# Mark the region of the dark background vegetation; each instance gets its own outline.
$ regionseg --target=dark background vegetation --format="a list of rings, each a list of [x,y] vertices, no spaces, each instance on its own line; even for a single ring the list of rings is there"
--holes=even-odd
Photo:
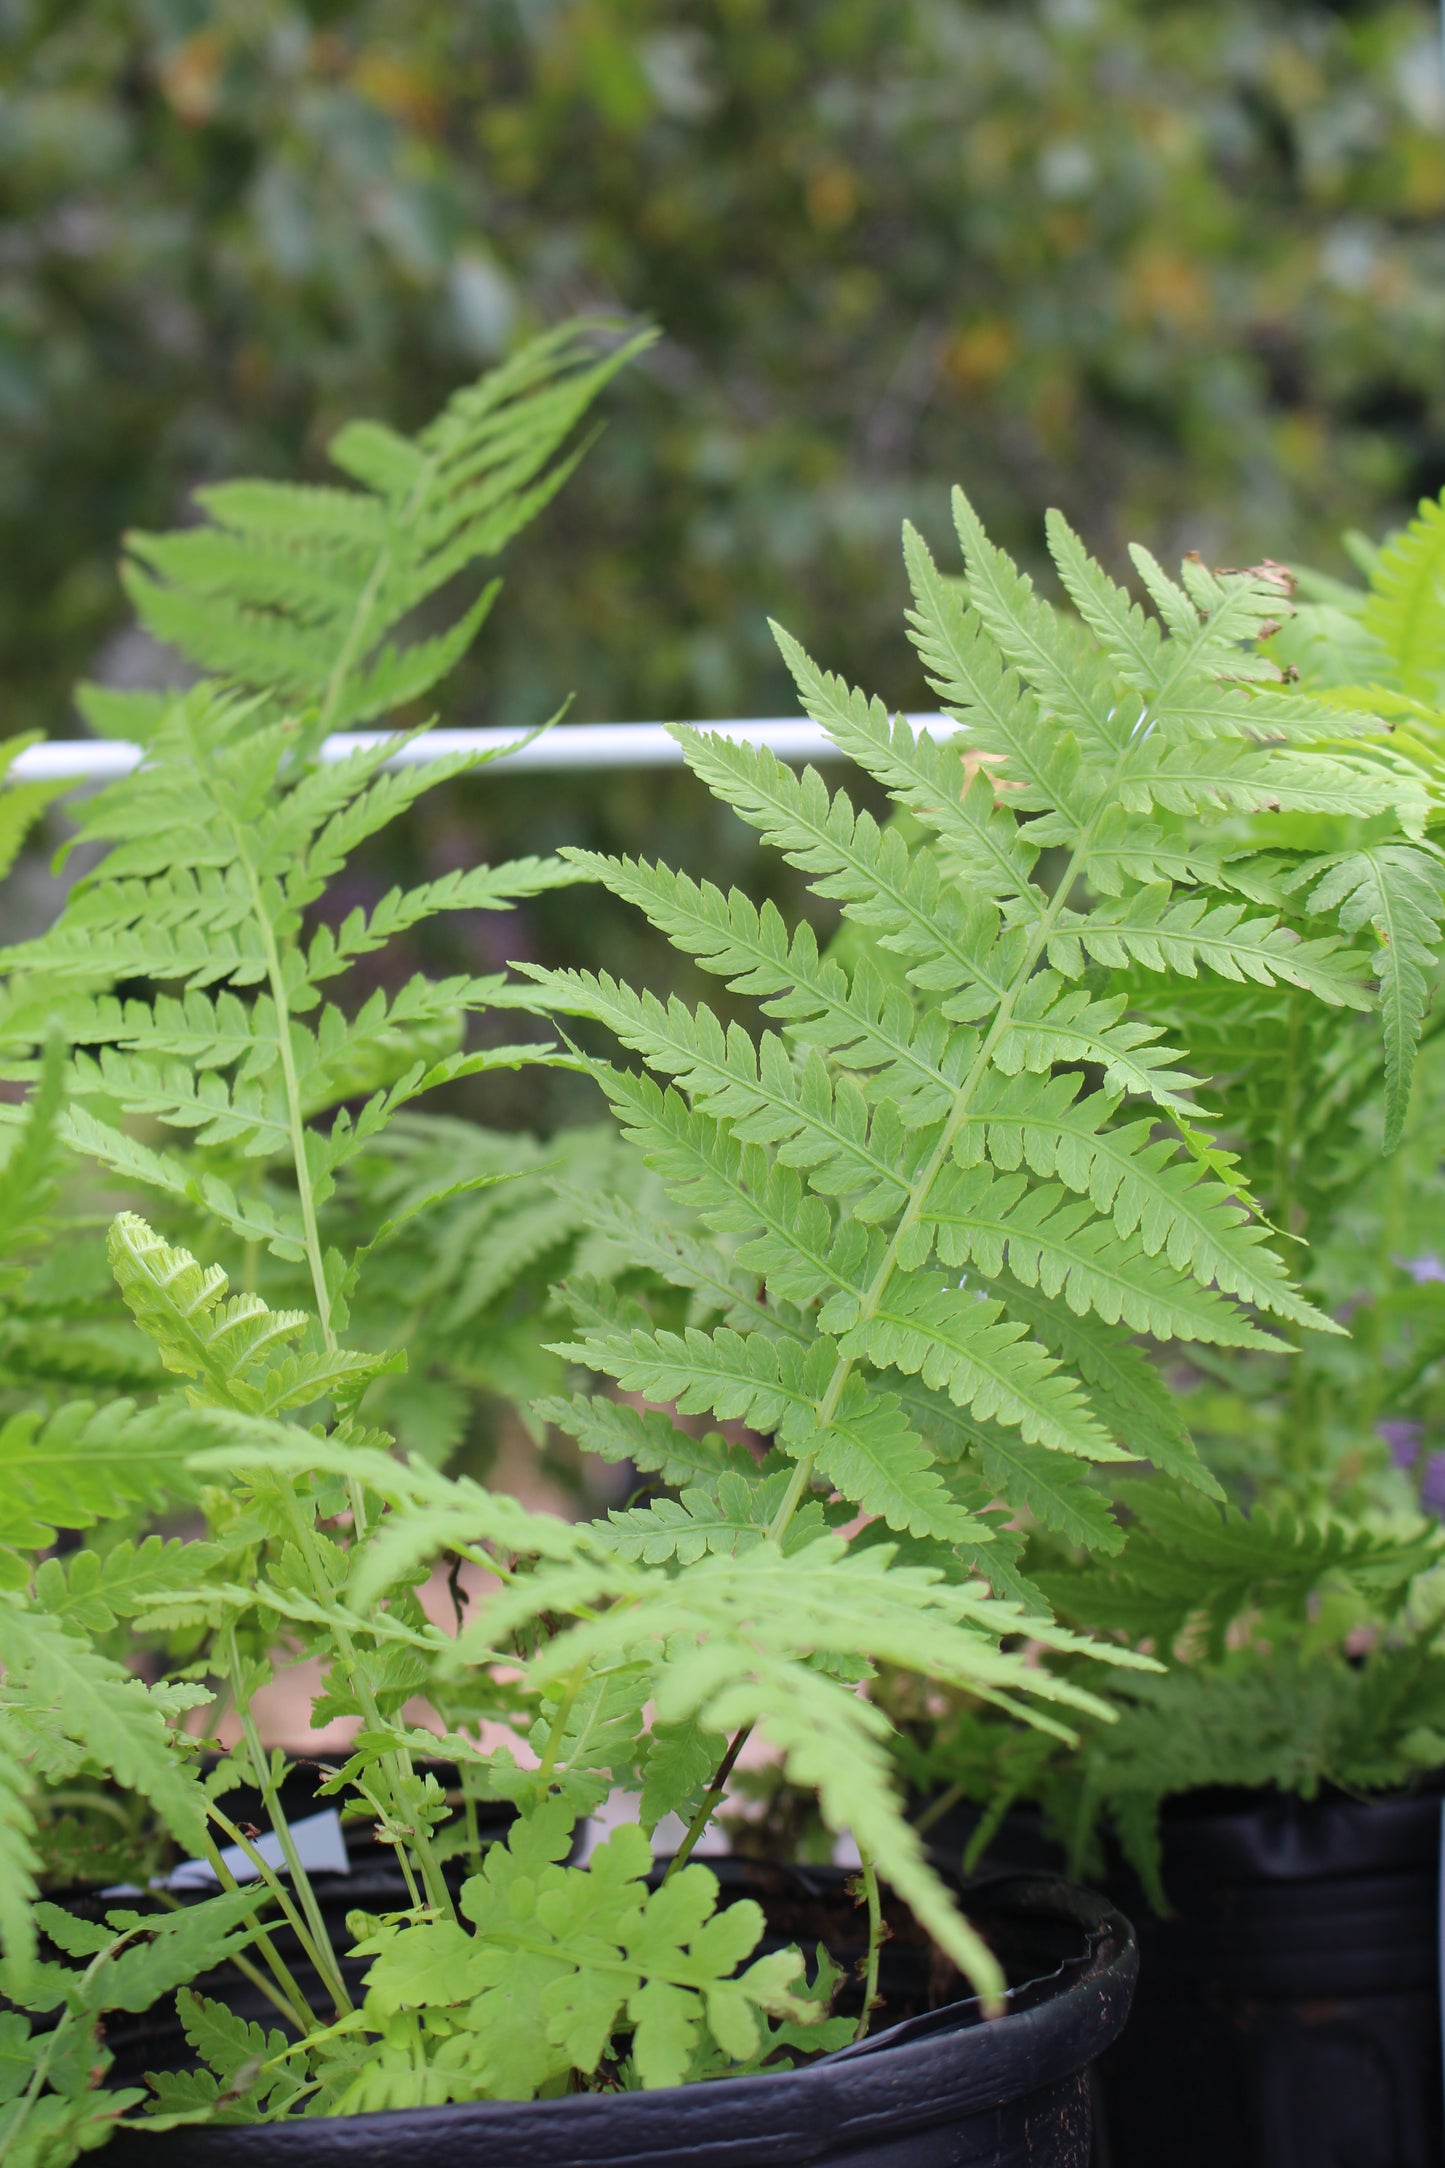
[[[176,522],[196,481],[243,471],[322,474],[329,433],[356,412],[415,426],[459,383],[538,325],[583,308],[657,321],[663,342],[607,399],[608,432],[560,503],[512,553],[502,605],[450,698],[448,720],[535,722],[572,690],[580,720],[779,713],[790,700],[764,621],[778,615],[826,661],[904,705],[926,697],[901,634],[897,523],[907,513],[944,541],[947,485],[963,480],[1002,540],[1031,557],[1045,504],[1057,501],[1113,563],[1129,536],[1235,563],[1266,553],[1338,564],[1341,527],[1378,528],[1445,481],[1445,125],[1434,6],[1240,0],[245,0],[0,0],[0,696],[4,729],[74,730],[68,686],[82,672],[144,672],[113,571],[120,530]],[[736,823],[703,819],[695,785],[638,775],[560,786],[501,779],[464,789],[394,840],[363,882],[570,838],[659,851],[726,879],[754,862]],[[589,895],[506,931],[517,945],[630,965],[621,917]]]
[[[772,611],[847,671],[901,700],[920,692],[899,637],[896,528],[905,511],[939,531],[949,482],[963,480],[1009,544],[1032,548],[1044,504],[1058,501],[1109,556],[1132,534],[1169,553],[1333,557],[1341,525],[1376,526],[1445,480],[1445,133],[1433,6],[1234,0],[286,0],[0,0],[0,557],[0,677],[7,727],[69,728],[67,690],[125,616],[112,569],[123,527],[174,522],[194,481],[234,471],[322,472],[326,437],[347,415],[374,411],[408,427],[528,329],[582,307],[656,319],[666,341],[610,402],[610,431],[560,508],[514,556],[505,603],[456,704],[476,720],[533,716],[573,687],[584,719],[776,712],[787,696],[762,620]]]

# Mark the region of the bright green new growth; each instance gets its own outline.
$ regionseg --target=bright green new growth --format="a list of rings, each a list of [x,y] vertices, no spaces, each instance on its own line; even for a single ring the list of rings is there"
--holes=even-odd
[[[649,342],[645,334],[599,355],[595,327],[574,322],[534,341],[506,364],[457,394],[431,425],[409,440],[375,420],[349,423],[330,442],[330,460],[360,488],[342,489],[257,481],[229,482],[196,492],[209,524],[164,535],[132,533],[122,577],[143,625],[210,675],[275,697],[293,716],[309,715],[318,736],[390,714],[430,692],[466,653],[493,603],[499,582],[486,586],[441,633],[398,640],[398,633],[476,562],[495,556],[555,495],[585,452],[586,444],[558,457],[575,425],[610,379]],[[117,695],[91,686],[83,702],[96,727],[145,738],[168,704],[160,695]]]

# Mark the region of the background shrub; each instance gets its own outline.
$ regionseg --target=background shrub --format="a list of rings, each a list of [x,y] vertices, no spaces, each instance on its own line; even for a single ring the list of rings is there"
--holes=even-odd
[[[191,483],[220,473],[313,471],[337,422],[370,411],[409,428],[527,328],[585,304],[656,317],[667,340],[613,402],[608,440],[509,569],[509,597],[456,708],[479,715],[543,711],[575,684],[581,717],[773,712],[787,698],[762,617],[770,609],[847,673],[899,700],[923,694],[894,632],[903,589],[894,540],[903,511],[941,532],[945,480],[963,478],[1003,542],[1036,551],[1033,507],[1058,501],[1109,557],[1125,532],[1237,562],[1295,551],[1327,560],[1346,521],[1374,526],[1444,479],[1445,143],[1432,6],[1163,0],[529,0],[2,0],[0,58],[9,85],[0,137],[0,420],[10,444],[0,487],[0,661],[12,726],[64,727],[67,688],[125,617],[112,566],[121,527],[172,522]]]

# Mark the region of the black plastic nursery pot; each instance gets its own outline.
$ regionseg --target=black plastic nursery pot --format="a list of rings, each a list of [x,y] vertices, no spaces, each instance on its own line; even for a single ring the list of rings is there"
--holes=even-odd
[[[1160,1920],[1122,1866],[1108,1878],[1108,1889],[1136,1923],[1140,1952],[1139,1987],[1129,2028],[1098,2066],[1095,2168],[1445,2168],[1445,2098],[1442,2094],[1440,1935],[1441,1790],[1360,1801],[1335,1793],[1308,1802],[1282,1794],[1228,1791],[1187,1795],[1165,1806],[1162,1878],[1174,1915]],[[1030,1868],[1053,1858],[1032,1816],[1016,1815],[990,1852],[989,1859]],[[961,1825],[952,1821],[939,1858],[957,1860]]]
[[[488,2102],[264,2125],[119,2132],[104,2155],[108,2168],[539,2168],[631,2168],[631,2164],[706,2163],[711,2168],[763,2168],[770,2163],[848,2163],[850,2168],[1088,2168],[1091,2143],[1091,2066],[1125,2025],[1138,1961],[1131,1927],[1098,1898],[1054,1878],[1005,1875],[968,1888],[963,1901],[1004,1965],[1010,1987],[1004,2015],[986,2020],[975,2000],[945,1999],[961,1984],[929,1943],[905,1931],[885,1947],[881,1983],[887,2013],[909,2012],[861,2042],[794,2070],[646,2093],[594,2093],[526,2104]],[[771,1941],[824,1939],[842,1961],[858,1941],[857,1916],[836,1874],[718,1862],[726,1896],[754,1893],[768,1911]],[[112,2027],[116,2082],[185,2060],[175,2025],[155,2014]]]
[[[1100,2168],[1305,2168],[1445,2168],[1445,2100],[1442,2096],[1439,1899],[1442,1801],[1438,1793],[1361,1802],[1337,1795],[1308,1802],[1283,1796],[1243,1800],[1239,1794],[1185,1801],[1164,1823],[1164,1878],[1176,1916],[1162,1921],[1135,1905],[1141,1949],[1141,1990],[1133,2024],[1101,2070]]]

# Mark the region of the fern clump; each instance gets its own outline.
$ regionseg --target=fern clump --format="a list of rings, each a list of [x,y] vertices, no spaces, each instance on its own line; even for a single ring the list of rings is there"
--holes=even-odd
[[[1427,810],[1421,783],[1375,757],[1371,729],[1289,688],[1256,644],[1277,596],[1269,578],[1139,566],[1160,618],[1146,617],[1056,524],[1053,549],[1078,619],[1042,602],[958,500],[967,581],[945,579],[910,535],[915,637],[960,733],[922,739],[784,644],[808,709],[893,798],[888,826],[746,745],[682,732],[692,765],[847,921],[836,945],[689,875],[586,855],[450,876],[330,923],[320,908],[347,855],[424,785],[371,744],[321,764],[319,732],[417,679],[390,630],[466,525],[467,460],[368,436],[352,463],[390,510],[285,498],[315,526],[318,587],[260,582],[256,496],[224,498],[200,553],[141,545],[140,606],[222,676],[134,716],[147,759],[81,816],[102,854],[47,935],[9,949],[0,1048],[32,1100],[10,1129],[15,1175],[79,1152],[125,1192],[105,1245],[116,1289],[154,1363],[135,1460],[131,1411],[29,1408],[0,1439],[19,1471],[0,1589],[0,1833],[5,1869],[0,2145],[60,2163],[115,2119],[256,2120],[737,2075],[836,2044],[869,2022],[830,2014],[836,1967],[759,1949],[764,1919],[692,1856],[750,1736],[861,1856],[875,1974],[884,1880],[991,2002],[1004,1983],[906,1815],[889,1694],[929,1694],[999,1718],[1036,1758],[1110,1721],[1102,1680],[1158,1668],[1126,1642],[1059,1622],[1029,1542],[1119,1554],[1118,1469],[1148,1462],[1182,1511],[1210,1512],[1218,1490],[1148,1352],[1162,1346],[1272,1360],[1298,1334],[1336,1329],[1298,1287],[1217,1123],[1188,1034],[1165,1029],[1179,987],[1261,988],[1375,1032],[1370,965],[1331,904],[1286,878],[1268,823],[1350,813],[1407,846]],[[406,1433],[405,1352],[378,1335],[396,1243],[464,1340],[517,1258],[535,1267],[582,1227],[557,1358],[607,1385],[544,1397],[533,1413],[646,1479],[633,1504],[578,1522],[530,1510]],[[345,970],[433,911],[503,906],[584,875],[601,878],[768,1018],[757,1032],[592,974],[537,969],[334,999]],[[315,1719],[353,1728],[322,1782],[395,1856],[393,1903],[340,1929],[296,1847],[284,1756],[266,1746],[256,1700],[280,1653],[320,1667]],[[503,1062],[564,1059],[599,1080],[633,1153],[596,1134],[550,1148],[549,1189],[530,1145],[513,1159],[414,1110],[422,1093]],[[37,1896],[50,1857],[77,1860],[116,1799],[138,1859],[209,1861],[222,1893],[171,1917],[101,1901],[83,1920]],[[195,2067],[108,2091],[104,2012],[171,1991]],[[459,1020],[490,1007],[607,1026],[642,1066],[537,1043],[469,1048]],[[52,1437],[73,1455],[80,1548],[45,1556],[63,1505],[36,1454]],[[576,1826],[617,1789],[636,1796],[638,1822],[574,1865]],[[224,1963],[282,2024],[273,2034],[190,1985]],[[53,1206],[14,1213],[16,1285]],[[231,1795],[258,1791],[281,1864],[254,1840]],[[495,451],[496,395],[462,404]],[[151,1522],[183,1508],[204,1531],[179,1540]],[[684,1832],[664,1868],[650,1841],[673,1815]],[[560,408],[528,379],[541,438]],[[521,503],[541,483],[494,458]],[[437,528],[422,470],[446,479]]]

